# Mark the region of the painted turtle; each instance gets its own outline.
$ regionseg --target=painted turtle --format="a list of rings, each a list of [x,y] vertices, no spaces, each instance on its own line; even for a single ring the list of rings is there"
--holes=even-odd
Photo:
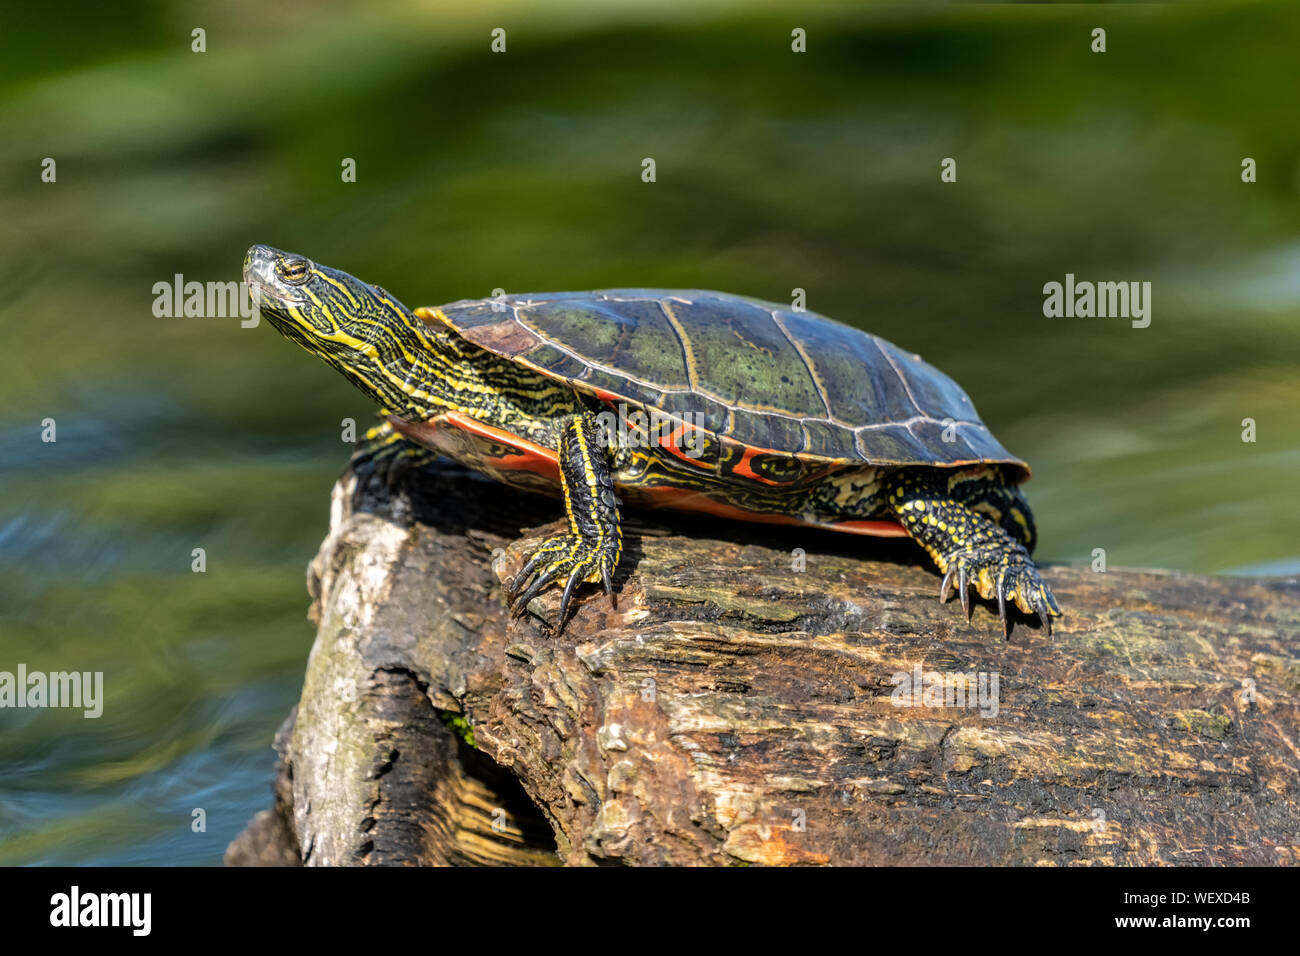
[[[635,289],[506,296],[410,310],[383,289],[301,257],[260,245],[249,250],[243,271],[263,315],[284,335],[331,365],[385,410],[386,422],[369,432],[360,453],[370,464],[414,464],[443,453],[513,487],[562,495],[570,529],[541,543],[506,590],[516,615],[545,587],[562,581],[561,628],[574,590],[582,582],[602,583],[613,601],[611,577],[621,554],[620,499],[629,505],[701,511],[748,521],[804,524],[860,534],[913,537],[944,572],[939,599],[947,601],[954,581],[969,620],[971,583],[984,599],[996,599],[1008,635],[1007,602],[1038,616],[1048,632],[1060,608],[1029,556],[1037,537],[1031,513],[1017,486],[1029,477],[1029,467],[1004,449],[980,420],[966,392],[935,368],[884,340],[809,312],[718,292]]]

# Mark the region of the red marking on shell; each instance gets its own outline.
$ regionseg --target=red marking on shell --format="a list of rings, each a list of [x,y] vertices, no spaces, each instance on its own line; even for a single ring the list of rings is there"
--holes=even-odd
[[[682,423],[669,434],[662,439],[661,447],[679,459],[698,468],[712,470],[712,465],[702,461],[699,456],[692,457],[681,445],[688,428],[693,432],[701,431],[694,426]]]
[[[758,474],[752,469],[751,462],[756,455],[773,454],[785,457],[791,457],[786,453],[776,450],[753,446],[745,446],[740,460],[733,468],[733,472],[743,477],[769,485],[779,485],[783,483]]]
[[[636,489],[639,503],[647,507],[706,513],[719,517],[747,522],[796,526],[810,526],[859,535],[882,537],[908,537],[907,533],[898,522],[886,519],[873,520],[809,521],[797,516],[754,512],[732,505],[718,502],[694,490],[668,487],[664,488]]]
[[[512,449],[517,454],[500,456],[484,456],[484,462],[497,469],[528,471],[541,475],[559,483],[559,470],[556,452],[522,437],[479,421],[461,412],[452,411],[424,422],[412,423],[393,418],[389,419],[396,430],[419,444],[436,449],[456,459],[464,449],[446,434],[448,429],[456,429]]]
[[[557,452],[522,437],[479,421],[461,412],[452,411],[423,422],[413,423],[390,417],[389,420],[397,431],[419,444],[440,450],[454,458],[464,451],[446,432],[458,430],[510,448],[518,452],[511,456],[484,457],[483,463],[499,470],[528,471],[560,484]],[[756,512],[714,500],[697,490],[674,487],[656,487],[644,488],[619,484],[617,490],[640,506],[701,513],[743,522],[814,527],[854,534],[879,537],[908,537],[907,532],[896,522],[888,519],[808,521],[798,516]]]
[[[537,470],[531,465],[539,463],[548,466],[558,480],[558,457],[556,451],[542,446],[515,434],[484,423],[460,412],[452,411],[445,416],[448,423],[467,432],[513,448],[523,454],[511,457],[512,462],[515,458],[521,458],[525,461],[515,465],[505,465],[505,459],[491,459],[500,465],[528,470]]]

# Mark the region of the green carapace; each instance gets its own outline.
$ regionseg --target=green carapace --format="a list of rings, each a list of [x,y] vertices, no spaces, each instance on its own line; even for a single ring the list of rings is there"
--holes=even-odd
[[[996,604],[1009,635],[1008,603],[1039,619],[1048,632],[1060,609],[1031,558],[1036,526],[1018,486],[1030,475],[1026,464],[1007,452],[982,422],[966,392],[938,370],[887,341],[815,314],[745,297],[695,290],[626,289],[504,296],[411,310],[383,289],[296,255],[259,245],[248,251],[243,272],[262,314],[285,336],[328,363],[381,407],[384,420],[358,449],[361,465],[394,469],[446,455],[514,488],[555,494],[563,499],[569,529],[541,543],[506,589],[513,613],[522,613],[534,596],[552,584],[564,589],[557,625],[562,627],[573,596],[583,582],[602,584],[613,600],[613,574],[622,552],[622,507],[694,510],[744,521],[801,524],[867,535],[911,536],[944,572],[939,597],[947,601],[954,584],[969,619],[971,588]]]

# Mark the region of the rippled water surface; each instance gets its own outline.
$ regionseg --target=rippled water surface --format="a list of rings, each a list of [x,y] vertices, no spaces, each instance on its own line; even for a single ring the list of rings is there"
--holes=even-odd
[[[779,11],[653,14],[650,7],[558,7],[546,16],[496,4],[469,15],[426,4],[225,4],[204,13],[208,52],[191,53],[189,4],[127,2],[19,19],[0,41],[0,491],[0,669],[104,671],[105,713],[91,721],[64,711],[0,710],[0,863],[217,863],[229,839],[269,800],[272,734],[296,699],[311,638],[303,571],[326,528],[328,489],[347,458],[339,421],[371,412],[350,386],[266,328],[242,329],[237,319],[154,317],[154,283],[236,279],[245,248],[260,241],[299,251],[387,287],[412,306],[509,291],[638,286],[717,288],[786,302],[801,287],[811,307],[914,349],[961,381],[1003,442],[1035,466],[1030,492],[1047,562],[1086,562],[1102,547],[1110,564],[1233,574],[1300,574],[1296,497],[1299,470],[1300,128],[1295,122],[1294,44],[1300,10],[1279,6],[1107,9],[1111,52],[1090,54],[1086,37],[1098,13],[1056,8],[956,9],[933,13],[800,11],[810,50],[790,53],[791,16]],[[1065,278],[1151,281],[1152,323],[1042,317],[1042,286]],[[507,24],[508,53],[489,53],[489,30]],[[940,183],[940,159],[957,158],[958,182]],[[1241,183],[1244,156],[1257,160],[1258,183]],[[44,157],[57,160],[57,182],[39,181]],[[355,158],[357,182],[340,182],[340,163]],[[656,160],[657,182],[641,181],[644,158]],[[41,442],[43,420],[55,420],[57,442]],[[193,549],[205,549],[206,572],[191,571]],[[1242,442],[1243,419],[1254,420],[1258,440]]]

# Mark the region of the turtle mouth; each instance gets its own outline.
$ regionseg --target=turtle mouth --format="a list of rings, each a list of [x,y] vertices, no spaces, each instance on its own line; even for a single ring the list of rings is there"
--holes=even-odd
[[[255,308],[268,313],[284,313],[290,309],[303,305],[307,300],[306,296],[298,294],[279,285],[270,284],[254,278],[246,280],[249,290],[249,294]]]
[[[255,245],[249,249],[244,261],[243,276],[255,305],[287,303],[295,305],[306,300],[307,296],[302,288],[286,282],[277,273],[277,263],[291,257],[269,246]]]

